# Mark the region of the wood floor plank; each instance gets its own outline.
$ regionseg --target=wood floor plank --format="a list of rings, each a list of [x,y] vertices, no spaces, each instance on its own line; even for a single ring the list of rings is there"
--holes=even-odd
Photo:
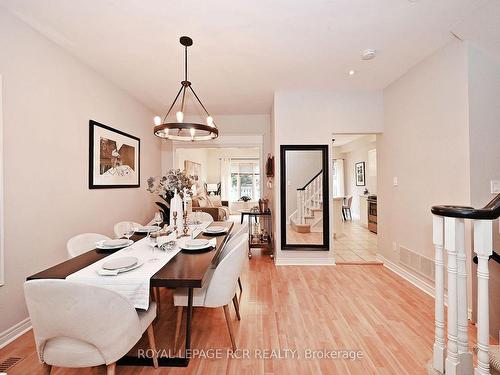
[[[430,359],[434,334],[434,300],[381,265],[291,266],[276,267],[267,255],[255,255],[245,266],[242,281],[244,290],[240,304],[241,321],[237,320],[233,309],[231,314],[237,348],[248,350],[251,358],[229,358],[225,355],[230,349],[230,340],[222,309],[194,308],[192,333],[192,347],[205,350],[220,349],[223,357],[209,359],[193,358],[188,368],[167,368],[117,367],[116,374],[197,375],[241,374],[258,375],[306,374],[322,375],[341,374],[363,375],[368,374],[425,374],[426,362]],[[35,350],[32,331],[0,350],[0,360],[10,356],[18,356],[24,359],[9,371],[9,375],[42,374]],[[162,305],[161,319],[154,326],[157,346],[160,350],[173,348],[176,319],[172,291],[163,289],[161,293]],[[305,352],[310,349],[321,350],[353,350],[362,352],[363,359],[305,359]],[[104,366],[88,369],[71,369],[53,368],[54,375],[96,375],[105,373]],[[265,349],[297,350],[298,358],[265,359],[258,356]],[[134,350],[148,347],[146,334]],[[179,342],[183,344],[185,331],[182,327]],[[472,342],[476,331],[471,325],[470,333]]]

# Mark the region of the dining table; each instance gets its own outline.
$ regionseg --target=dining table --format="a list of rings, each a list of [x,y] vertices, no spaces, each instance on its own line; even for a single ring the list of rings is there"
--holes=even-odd
[[[184,356],[175,357],[159,358],[159,366],[184,367],[188,366],[190,358],[189,354],[191,349],[191,326],[193,306],[193,288],[202,288],[208,280],[209,271],[217,265],[221,253],[227,243],[233,228],[233,222],[214,222],[208,226],[223,226],[227,228],[225,233],[215,236],[202,232],[195,237],[199,239],[216,239],[216,245],[207,251],[190,252],[180,251],[150,278],[150,287],[171,288],[187,288],[188,294],[185,347]],[[97,248],[70,259],[28,277],[27,280],[51,279],[65,279],[70,275],[110,255],[110,251],[104,251]],[[135,366],[153,366],[152,358],[142,358],[127,355],[118,361],[117,365]],[[131,238],[135,242],[144,238],[146,234],[136,232]]]

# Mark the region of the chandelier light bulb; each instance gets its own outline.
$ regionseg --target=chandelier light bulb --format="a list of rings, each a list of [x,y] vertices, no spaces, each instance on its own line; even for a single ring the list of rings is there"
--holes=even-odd
[[[158,126],[159,125],[161,125],[162,121],[161,117],[159,116],[155,116],[154,119],[154,124]]]
[[[176,116],[177,122],[182,123],[184,118],[184,115],[182,111],[178,111],[176,114]]]
[[[195,134],[195,130],[196,129],[192,128],[190,130],[191,137],[194,138]]]
[[[208,125],[212,127],[214,126],[214,121],[212,117],[213,116],[208,116],[206,120],[207,124]]]

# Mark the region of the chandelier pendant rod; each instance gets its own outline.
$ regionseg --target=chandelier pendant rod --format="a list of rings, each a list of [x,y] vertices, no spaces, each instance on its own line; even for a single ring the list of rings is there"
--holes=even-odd
[[[208,116],[210,116],[209,112],[207,110],[197,95],[192,87],[193,86],[189,86],[190,89],[201,106],[207,115]]]
[[[163,119],[163,122],[166,122],[166,120],[171,111],[179,96],[184,87],[182,85],[176,96],[169,109]]]

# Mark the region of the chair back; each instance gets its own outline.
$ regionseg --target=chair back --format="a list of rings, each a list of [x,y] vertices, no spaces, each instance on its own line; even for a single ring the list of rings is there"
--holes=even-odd
[[[353,197],[352,196],[348,196],[347,201],[347,205],[350,209],[351,207]]]
[[[116,238],[120,238],[123,237],[126,232],[126,226],[129,222],[130,223],[136,228],[142,227],[142,225],[138,223],[129,221],[121,221],[123,222],[116,223],[114,226],[114,231]]]
[[[216,267],[208,285],[205,298],[204,306],[209,307],[218,307],[226,305],[230,303],[236,292],[237,282],[242,270],[244,262],[247,258],[248,248],[248,242],[246,237],[240,235],[240,239],[228,253],[220,262]]]
[[[197,212],[193,212],[188,215],[188,222],[192,222],[196,220],[198,220],[202,222],[208,222],[212,223],[214,221],[213,217],[209,213],[201,211],[195,211]]]
[[[236,245],[240,241],[241,236],[248,237],[248,225],[238,223],[234,223],[230,236],[226,244],[220,254],[218,259],[218,263],[224,259],[227,255]]]
[[[127,353],[142,336],[139,317],[131,302],[121,295],[105,288],[62,280],[45,279],[27,281],[24,285],[25,297],[32,325],[36,343],[36,348],[40,358],[43,362],[43,352],[45,344],[52,339],[62,337],[75,339],[94,346],[101,354],[106,364],[113,363]],[[67,363],[67,367],[71,367],[71,363]]]
[[[96,233],[84,233],[75,236],[71,238],[67,242],[67,250],[69,258],[72,258],[96,248],[96,242],[103,240],[109,240],[110,238],[104,235]]]

